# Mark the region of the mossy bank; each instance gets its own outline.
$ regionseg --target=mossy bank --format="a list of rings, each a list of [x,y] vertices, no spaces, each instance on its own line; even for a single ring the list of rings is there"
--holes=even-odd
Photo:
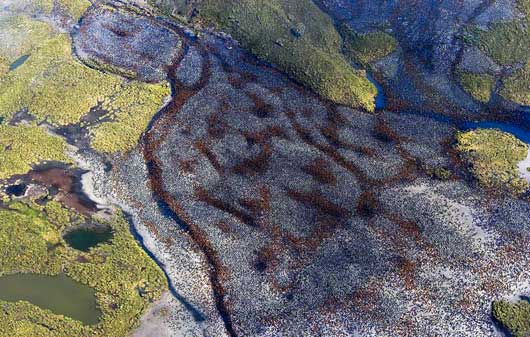
[[[515,193],[521,193],[529,189],[529,183],[518,175],[517,164],[526,158],[528,151],[528,145],[527,145],[512,135],[496,129],[478,129],[470,131],[458,133],[456,137],[457,141],[456,148],[461,154],[464,160],[467,161],[473,174],[482,185],[494,188],[507,189]]]

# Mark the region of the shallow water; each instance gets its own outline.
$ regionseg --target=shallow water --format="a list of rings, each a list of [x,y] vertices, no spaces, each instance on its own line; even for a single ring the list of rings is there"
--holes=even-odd
[[[35,274],[15,274],[0,277],[0,300],[14,302],[23,300],[31,303],[41,308],[50,310],[54,313],[64,315],[79,321],[86,325],[90,325],[98,323],[101,312],[96,304],[95,291],[91,288],[78,282],[63,274],[55,276],[51,276]]]
[[[378,110],[384,109],[386,106],[386,99],[382,86],[369,74],[367,74],[367,79],[375,86],[377,90],[377,94],[375,98],[375,109]]]
[[[30,56],[31,55],[23,55],[13,62],[9,67],[9,71],[12,71],[16,69],[22,65]]]
[[[65,234],[64,238],[68,245],[75,249],[82,251],[87,252],[92,248],[102,243],[108,242],[112,238],[113,234],[111,229],[106,227],[101,228],[80,228],[72,230]]]
[[[467,122],[463,124],[463,129],[471,129],[484,128],[495,129],[495,128],[513,135],[525,143],[530,144],[530,131],[524,129],[519,127],[514,124],[500,122],[490,121],[482,121],[480,122]]]

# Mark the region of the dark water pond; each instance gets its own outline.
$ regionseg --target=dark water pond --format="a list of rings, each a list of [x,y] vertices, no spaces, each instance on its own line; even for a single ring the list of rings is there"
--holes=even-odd
[[[11,185],[6,188],[6,193],[10,195],[17,196],[22,196],[25,194],[27,187],[27,185],[25,184],[14,184],[16,185]]]
[[[79,228],[72,230],[68,232],[64,235],[64,239],[68,245],[75,249],[82,251],[87,252],[92,248],[102,243],[108,242],[112,238],[113,234],[111,228],[107,227],[101,227],[95,228],[91,227],[89,228]]]
[[[75,281],[64,274],[55,276],[51,276],[35,274],[15,274],[0,277],[0,300],[14,302],[24,300],[44,309],[50,309],[53,313],[66,316],[79,321],[86,325],[97,324],[102,312],[97,308],[95,292],[92,288]]]
[[[9,70],[12,71],[16,69],[22,65],[30,56],[31,55],[23,55],[16,60],[9,66]]]

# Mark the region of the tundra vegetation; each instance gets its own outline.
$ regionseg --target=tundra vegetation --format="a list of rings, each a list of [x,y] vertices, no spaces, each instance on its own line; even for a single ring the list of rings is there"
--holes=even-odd
[[[495,80],[493,76],[488,74],[477,74],[468,72],[460,71],[458,75],[462,88],[475,99],[478,101],[485,103],[489,102],[495,84]]]
[[[65,16],[72,20],[77,21],[80,17],[91,4],[89,0],[18,0],[10,5],[10,7],[15,10],[22,11],[26,13],[36,14],[50,16],[54,10],[60,11],[63,16]]]
[[[374,110],[374,100],[377,90],[368,80],[364,70],[354,69],[341,52],[342,40],[335,28],[332,20],[311,1],[306,0],[300,1],[263,0],[241,1],[208,0],[198,3],[199,20],[212,24],[229,33],[246,48],[261,59],[271,62],[300,82],[329,100],[354,107],[362,107],[370,111]],[[168,10],[176,6],[165,6],[158,0],[158,5]]]
[[[391,35],[381,31],[375,31],[362,34],[354,31],[346,24],[342,24],[340,27],[340,32],[344,41],[344,53],[355,62],[365,66],[386,56],[395,51],[397,47],[397,42]]]
[[[110,119],[91,129],[93,147],[104,152],[126,152],[135,146],[150,119],[159,109],[170,92],[168,83],[152,84],[132,81],[92,69],[79,62],[72,56],[71,39],[67,34],[50,33],[50,27],[43,23],[21,16],[14,19],[0,21],[0,25],[4,25],[16,33],[15,36],[22,41],[29,41],[15,54],[2,56],[11,61],[22,55],[30,55],[26,61],[14,70],[6,73],[0,79],[0,116],[8,120],[17,112],[25,109],[39,121],[45,121],[52,125],[58,126],[81,123],[83,117],[93,108],[103,108]],[[34,34],[33,31],[42,30],[49,33]]]
[[[530,301],[522,300],[515,303],[511,303],[507,301],[495,301],[492,306],[493,316],[497,321],[509,331],[512,336],[517,337],[525,337],[530,335]]]
[[[499,94],[506,99],[522,105],[530,105],[530,59],[530,48],[528,41],[530,38],[530,2],[526,0],[519,0],[517,3],[518,10],[525,15],[511,21],[503,21],[494,23],[489,25],[488,29],[473,28],[469,37],[472,44],[474,44],[501,66],[508,67],[515,70],[507,76],[502,78],[502,85],[499,90]],[[477,84],[467,84],[476,88],[484,85],[484,78],[476,76],[474,79],[477,80]],[[474,80],[471,77],[467,80]]]
[[[519,177],[517,167],[517,163],[525,159],[528,152],[528,146],[514,136],[496,129],[479,129],[456,134],[457,143],[456,148],[460,151],[462,156],[469,164],[474,175],[481,184],[488,187],[500,188],[504,188],[508,187],[513,193],[521,193],[525,191],[529,188],[528,182],[524,179]]]
[[[0,241],[4,251],[0,259],[0,275],[23,273],[33,273],[51,275],[62,273],[81,283],[89,286],[95,290],[97,303],[102,313],[99,323],[89,326],[83,325],[79,322],[25,302],[11,303],[0,301],[3,309],[0,315],[0,336],[125,336],[137,323],[139,318],[148,305],[162,293],[167,285],[163,274],[158,267],[137,244],[130,233],[127,221],[119,214],[109,221],[98,218],[90,219],[65,208],[55,201],[48,199],[44,206],[31,201],[19,202],[7,201],[0,210]],[[97,221],[111,227],[114,234],[112,240],[92,248],[87,253],[68,247],[63,238],[64,232],[70,227],[84,223],[89,220]]]
[[[49,131],[61,126],[74,125],[89,129],[92,145],[103,152],[127,151],[134,147],[151,117],[160,107],[169,92],[168,84],[150,84],[133,81],[90,68],[80,62],[73,56],[70,35],[59,31],[42,18],[51,13],[62,13],[75,22],[91,3],[83,0],[14,1],[14,13],[29,12],[36,15],[0,16],[0,45],[5,46],[0,52],[0,180],[27,173],[35,165],[47,161],[72,162],[67,153],[67,141]],[[5,195],[0,202],[0,244],[2,248],[0,259],[0,276],[24,273],[51,275],[63,274],[94,289],[98,306],[102,313],[98,324],[88,325],[24,301],[12,302],[0,301],[0,336],[124,336],[136,325],[147,306],[168,288],[164,274],[142,249],[129,231],[129,224],[120,212],[110,218],[82,215],[58,202],[52,196],[42,197],[37,201],[26,197],[16,201]],[[75,226],[84,226],[90,223],[97,223],[110,228],[113,234],[111,240],[91,248],[86,252],[74,249],[65,242],[64,234]],[[94,109],[101,109],[105,118],[89,123],[83,118]]]
[[[29,171],[32,165],[44,161],[56,161],[71,162],[65,153],[67,146],[66,142],[61,138],[51,135],[43,128],[33,125],[8,126],[4,124],[0,124],[0,179],[6,179],[13,175],[23,174]]]

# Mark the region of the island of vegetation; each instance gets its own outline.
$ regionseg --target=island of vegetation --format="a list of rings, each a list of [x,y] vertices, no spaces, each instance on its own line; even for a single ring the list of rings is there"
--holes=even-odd
[[[478,129],[465,132],[458,133],[456,137],[457,143],[456,147],[461,153],[463,157],[469,164],[473,173],[480,183],[487,187],[502,188],[507,188],[516,193],[522,193],[529,189],[529,182],[520,177],[517,168],[517,164],[525,159],[528,153],[528,145],[524,143],[512,135],[496,129]]]

